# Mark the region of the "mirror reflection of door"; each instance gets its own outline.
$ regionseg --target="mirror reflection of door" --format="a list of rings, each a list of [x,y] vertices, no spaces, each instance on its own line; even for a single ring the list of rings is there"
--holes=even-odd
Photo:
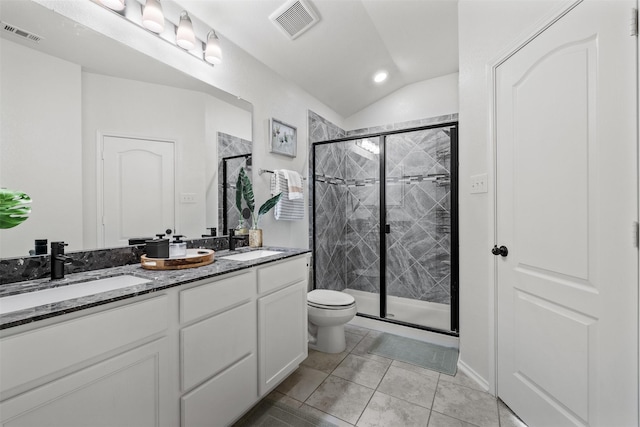
[[[103,179],[102,218],[97,218],[101,226],[102,247],[110,247],[127,245],[130,238],[153,237],[169,228],[174,229],[175,220],[174,159],[174,143],[170,142],[135,138],[104,136],[102,151],[102,175]]]

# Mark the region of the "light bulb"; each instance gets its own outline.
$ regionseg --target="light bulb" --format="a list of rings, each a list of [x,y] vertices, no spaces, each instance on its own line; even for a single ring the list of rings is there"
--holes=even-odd
[[[222,63],[222,54],[218,38],[215,32],[213,30],[208,33],[206,47],[204,55],[204,59],[208,62],[215,65]]]
[[[180,16],[180,20],[176,35],[176,41],[177,45],[186,50],[192,50],[195,46],[195,37],[192,22],[188,15],[187,11],[183,11]]]
[[[385,71],[381,71],[377,73],[376,73],[373,78],[374,82],[379,83],[380,83],[386,80],[388,76],[388,73]]]
[[[146,0],[146,2],[143,13],[142,21],[144,26],[151,31],[160,34],[164,29],[164,18],[161,5],[159,0]]]
[[[111,9],[116,11],[120,11],[124,10],[125,6],[125,0],[100,0],[101,3],[105,6]]]

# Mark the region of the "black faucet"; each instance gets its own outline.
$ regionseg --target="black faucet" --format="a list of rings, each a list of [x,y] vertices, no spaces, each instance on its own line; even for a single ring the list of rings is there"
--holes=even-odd
[[[235,250],[236,246],[236,240],[243,240],[245,236],[235,236],[235,230],[233,229],[229,229],[229,233],[228,238],[229,238],[228,249],[231,250]]]
[[[51,279],[53,280],[60,279],[64,278],[64,264],[71,264],[72,258],[64,255],[64,247],[69,245],[61,241],[62,242],[51,242]]]
[[[210,230],[210,234],[202,234],[201,237],[204,238],[212,237],[216,237],[217,233],[217,231],[216,227],[211,227],[207,229]]]

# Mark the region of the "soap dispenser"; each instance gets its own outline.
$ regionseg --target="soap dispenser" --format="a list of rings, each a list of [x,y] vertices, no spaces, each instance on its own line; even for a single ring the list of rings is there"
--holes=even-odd
[[[174,240],[169,246],[169,257],[171,258],[186,257],[187,253],[186,242],[180,239],[185,236],[182,235],[174,235]]]
[[[169,258],[169,239],[165,239],[163,234],[156,234],[156,239],[146,241],[145,250],[147,257],[152,258],[157,258],[164,259]]]

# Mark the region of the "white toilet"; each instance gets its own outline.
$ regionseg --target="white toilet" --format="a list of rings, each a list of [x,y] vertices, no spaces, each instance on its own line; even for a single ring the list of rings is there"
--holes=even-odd
[[[342,292],[331,290],[317,289],[307,293],[309,340],[309,347],[320,352],[331,353],[339,353],[345,350],[346,345],[344,325],[352,319],[356,315],[357,311],[355,300],[352,295]]]

